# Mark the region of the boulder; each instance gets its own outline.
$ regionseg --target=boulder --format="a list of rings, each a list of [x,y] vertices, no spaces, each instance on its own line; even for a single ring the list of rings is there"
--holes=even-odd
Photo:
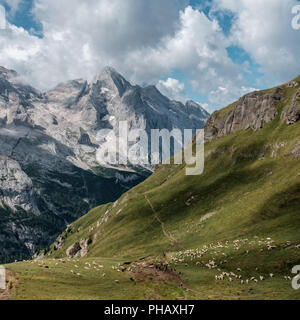
[[[81,247],[79,243],[77,242],[72,245],[66,250],[66,254],[68,258],[72,258],[77,255],[77,254],[81,249]]]
[[[83,257],[87,255],[88,251],[88,247],[92,242],[92,240],[83,238],[78,242],[77,242],[72,245],[66,250],[66,254],[68,258],[79,257]]]

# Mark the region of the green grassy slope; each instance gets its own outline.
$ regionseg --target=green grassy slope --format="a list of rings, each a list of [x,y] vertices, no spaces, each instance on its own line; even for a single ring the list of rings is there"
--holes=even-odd
[[[185,298],[200,299],[299,299],[300,293],[292,289],[290,280],[292,267],[300,264],[300,160],[295,151],[300,149],[300,122],[288,127],[279,115],[276,119],[257,132],[251,130],[243,131],[209,142],[205,147],[205,170],[202,176],[185,176],[185,166],[159,166],[154,174],[144,182],[123,195],[117,202],[98,207],[71,225],[62,236],[64,244],[62,249],[55,250],[53,245],[48,249],[46,258],[38,262],[25,262],[9,265],[8,268],[17,274],[11,293],[13,298],[21,298],[122,299],[181,299]],[[91,238],[88,255],[78,260],[71,259],[61,262],[56,259],[65,258],[66,248],[83,238]],[[105,272],[93,267],[83,267],[92,261],[104,265]],[[291,94],[290,90],[285,102],[277,106],[280,111],[287,105]],[[164,262],[169,263],[168,272],[161,271],[159,265]],[[77,262],[81,275],[72,274]],[[37,264],[48,264],[48,269]],[[124,262],[131,262],[121,267]]]

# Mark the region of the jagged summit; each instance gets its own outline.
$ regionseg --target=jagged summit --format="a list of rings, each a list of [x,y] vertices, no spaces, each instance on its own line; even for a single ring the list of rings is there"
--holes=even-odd
[[[102,69],[100,73],[95,76],[91,84],[97,87],[101,87],[107,89],[113,90],[117,89],[120,96],[124,95],[123,94],[131,85],[124,77],[113,68],[109,66],[107,66]]]

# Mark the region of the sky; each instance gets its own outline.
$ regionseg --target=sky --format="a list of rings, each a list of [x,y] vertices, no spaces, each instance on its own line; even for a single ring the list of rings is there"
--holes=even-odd
[[[82,78],[90,81],[105,66],[112,66],[133,84],[145,85],[156,85],[161,92],[171,98],[184,102],[189,99],[199,102],[210,112],[222,108],[250,91],[272,87],[291,80],[300,74],[299,56],[300,52],[300,29],[296,30],[292,28],[292,21],[295,16],[292,12],[293,7],[300,4],[298,0],[111,0],[0,0],[0,4],[6,9],[6,28],[0,29],[0,65],[17,71],[23,79],[42,91],[46,91],[67,80]]]

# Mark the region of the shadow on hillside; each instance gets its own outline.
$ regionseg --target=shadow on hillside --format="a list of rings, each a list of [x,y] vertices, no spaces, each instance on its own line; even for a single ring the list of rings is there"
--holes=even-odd
[[[269,219],[276,218],[283,215],[292,214],[297,214],[297,220],[293,223],[300,225],[300,182],[296,182],[292,187],[287,188],[281,192],[275,194],[266,201],[265,202],[257,213],[255,218],[264,220]]]
[[[262,164],[254,169],[241,167],[234,170],[233,168],[228,168],[222,176],[216,177],[216,179],[212,181],[212,172],[209,172],[209,174],[194,178],[186,183],[186,179],[190,179],[191,177],[184,178],[186,184],[182,187],[177,187],[176,191],[170,194],[170,203],[174,210],[178,211],[182,205],[182,210],[186,209],[186,205],[187,197],[193,196],[197,198],[197,205],[199,208],[199,213],[211,212],[218,209],[227,198],[229,201],[233,201],[233,195],[236,194],[235,199],[244,194],[253,190],[256,190],[264,184],[268,174],[274,167],[269,163],[267,164]],[[174,199],[182,199],[181,203],[172,201]]]

